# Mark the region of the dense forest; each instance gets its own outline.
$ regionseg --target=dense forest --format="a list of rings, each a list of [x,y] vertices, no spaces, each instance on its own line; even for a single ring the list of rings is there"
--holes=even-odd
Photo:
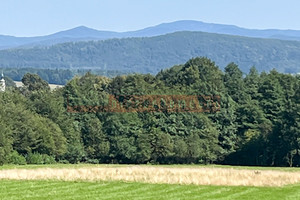
[[[298,166],[300,162],[300,101],[300,77],[282,73],[272,70],[268,73],[259,73],[254,66],[245,76],[235,63],[230,63],[225,67],[224,72],[210,59],[203,57],[198,57],[189,60],[184,64],[161,71],[154,76],[150,74],[136,74],[119,76],[109,78],[88,73],[82,76],[76,76],[67,83],[65,87],[51,91],[47,82],[43,80],[36,74],[25,74],[22,80],[25,86],[21,88],[10,87],[4,92],[0,93],[0,164],[10,163],[19,164],[70,163],[86,162],[91,163],[133,163],[137,164],[156,163],[168,164],[179,163],[197,163],[208,164],[212,163],[240,165],[285,166]],[[107,112],[83,112],[77,113],[67,112],[67,105],[85,105],[94,106],[106,104],[108,95],[219,95],[221,99],[221,110],[217,112],[207,113],[161,111],[157,112],[129,112],[125,113]]]
[[[300,41],[288,41],[272,39],[263,39],[199,32],[176,32],[176,33],[146,38],[136,38],[112,39],[101,41],[77,42],[58,44],[53,46],[2,50],[0,52],[0,67],[5,68],[30,68],[59,69],[87,69],[116,70],[120,71],[157,74],[162,69],[182,63],[193,57],[202,56],[206,56],[214,60],[219,67],[223,70],[229,62],[235,61],[243,72],[248,73],[250,66],[255,66],[259,72],[272,70],[274,68],[283,73],[299,73],[300,53]]]

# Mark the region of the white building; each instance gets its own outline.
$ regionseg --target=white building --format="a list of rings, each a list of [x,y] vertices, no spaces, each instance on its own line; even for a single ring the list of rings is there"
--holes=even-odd
[[[0,83],[0,92],[4,92],[5,91],[5,87],[6,87],[3,73],[2,72]]]

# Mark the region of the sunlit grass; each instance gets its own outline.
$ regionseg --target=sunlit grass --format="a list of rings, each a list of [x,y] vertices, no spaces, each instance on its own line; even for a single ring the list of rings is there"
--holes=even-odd
[[[166,184],[218,185],[229,186],[281,186],[300,183],[300,171],[296,170],[289,171],[283,168],[273,169],[275,168],[254,168],[207,166],[190,166],[185,165],[179,166],[167,166],[135,165],[52,165],[38,166],[30,165],[19,168],[13,168],[13,166],[4,166],[0,172],[0,179],[21,180],[52,180],[75,181],[119,181],[136,182]]]
[[[300,199],[300,183],[296,184],[276,187],[261,186],[257,187],[253,186],[228,186],[232,184],[217,186],[204,184],[201,179],[208,180],[203,177],[205,174],[209,177],[213,177],[220,183],[223,181],[231,183],[247,183],[240,178],[251,177],[257,182],[264,181],[272,183],[280,178],[283,180],[290,180],[289,177],[284,178],[284,175],[292,175],[299,174],[300,170],[296,168],[256,167],[242,167],[211,165],[108,165],[78,164],[74,165],[68,164],[57,164],[53,165],[26,165],[22,166],[10,165],[0,166],[0,176],[5,173],[9,176],[15,176],[20,172],[25,173],[25,180],[17,180],[0,179],[0,199],[11,200],[16,199],[20,200],[61,199],[118,199],[148,199],[146,200],[166,199],[170,200],[177,199],[239,200],[241,199],[246,200],[278,200],[293,200]],[[263,176],[271,173],[279,175],[275,180]],[[192,180],[199,181],[200,184],[187,182]],[[229,171],[233,177],[227,177]],[[38,180],[26,180],[27,179],[40,179]],[[100,174],[98,169],[103,170]],[[201,175],[201,171],[206,173]],[[62,176],[59,178],[52,176]],[[161,184],[161,180],[166,182]]]
[[[221,165],[208,165],[188,164],[168,165],[137,165],[131,164],[133,165],[121,164],[88,164],[83,163],[79,164],[59,164],[39,165],[31,165],[33,164],[27,165],[8,165],[0,166],[0,170],[7,169],[26,169],[47,168],[79,168],[86,167],[84,168],[91,167],[118,167],[139,166],[145,166],[158,167],[179,168],[228,168],[239,169],[260,170],[268,170],[289,171],[299,171],[300,173],[300,168],[296,167],[271,167],[251,166],[241,166]]]
[[[234,186],[206,186],[184,185],[155,184],[118,182],[114,181],[108,182],[76,182],[72,181],[68,182],[64,181],[28,181],[6,180],[0,180],[0,199],[11,200],[15,199],[22,200],[38,200],[43,199],[52,200],[56,199],[63,200],[72,199],[74,200],[78,199],[82,200],[87,199],[104,199],[119,200],[124,199],[128,200],[132,199],[149,200],[172,200],[186,199],[225,200],[293,200],[300,199],[300,185],[281,187],[256,187]]]

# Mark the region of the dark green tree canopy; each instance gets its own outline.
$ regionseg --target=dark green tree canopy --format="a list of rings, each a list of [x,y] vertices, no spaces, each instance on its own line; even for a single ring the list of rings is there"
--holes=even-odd
[[[258,73],[255,67],[251,68],[249,73],[244,76],[236,63],[229,63],[223,73],[213,61],[205,57],[197,57],[189,60],[185,63],[160,72],[155,76],[148,74],[136,74],[126,75],[109,78],[88,73],[82,76],[76,76],[67,83],[65,87],[51,91],[47,82],[42,79],[36,74],[26,73],[22,80],[24,87],[11,89],[0,93],[0,165],[8,163],[19,164],[42,164],[58,162],[67,163],[85,162],[90,163],[132,163],[136,164],[157,163],[169,164],[186,163],[208,163],[244,165],[282,166],[300,166],[300,118],[299,114],[300,106],[300,80],[299,76],[283,74],[273,70],[268,73]],[[149,112],[145,111],[119,112],[96,111],[92,109],[78,112],[72,112],[66,108],[81,106],[88,108],[95,106],[107,106],[109,102],[109,96],[122,96],[137,95],[220,95],[220,110],[216,112],[189,112],[164,109]],[[159,99],[155,106],[168,106],[169,102]],[[127,98],[119,98],[117,103],[128,103]]]
[[[37,74],[33,74],[27,73],[27,75],[26,73],[22,79],[22,82],[26,88],[30,91],[46,90],[50,90],[50,88],[47,82],[40,78]]]

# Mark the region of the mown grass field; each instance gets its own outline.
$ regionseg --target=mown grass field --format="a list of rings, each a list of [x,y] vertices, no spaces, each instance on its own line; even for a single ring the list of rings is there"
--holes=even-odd
[[[59,199],[63,200],[78,199],[82,200],[87,199],[110,199],[114,200],[123,199],[140,199],[155,200],[164,199],[168,200],[177,199],[200,199],[211,200],[215,199],[222,200],[275,200],[295,200],[300,199],[300,185],[280,187],[254,187],[234,186],[230,187],[226,186],[206,186],[184,185],[156,184],[135,183],[117,182],[84,182],[48,181],[28,181],[6,180],[0,180],[0,199],[7,200],[50,200]]]
[[[164,184],[158,183],[154,184],[150,183],[133,182],[117,181],[113,180],[109,181],[95,180],[73,180],[69,181],[52,179],[46,180],[18,180],[0,179],[0,199],[14,199],[18,200],[27,199],[82,199],[145,199],[149,200],[154,199],[208,199],[229,200],[242,199],[261,200],[286,199],[295,200],[300,199],[300,183],[276,187],[235,186],[193,185],[195,184]],[[72,169],[93,168],[97,167],[104,168],[115,168],[119,170],[123,167],[128,167],[128,165],[59,165],[35,166],[29,165],[27,166],[6,166],[0,167],[0,173],[9,170],[40,170],[45,168],[50,169],[61,169],[65,170]],[[230,168],[241,170],[264,170],[269,171],[270,169],[276,171],[300,172],[297,168],[269,168],[218,166],[193,166],[191,167],[200,169],[205,168],[222,168],[226,169]],[[184,168],[185,170],[191,166],[157,166],[157,170],[161,167],[172,168]]]

